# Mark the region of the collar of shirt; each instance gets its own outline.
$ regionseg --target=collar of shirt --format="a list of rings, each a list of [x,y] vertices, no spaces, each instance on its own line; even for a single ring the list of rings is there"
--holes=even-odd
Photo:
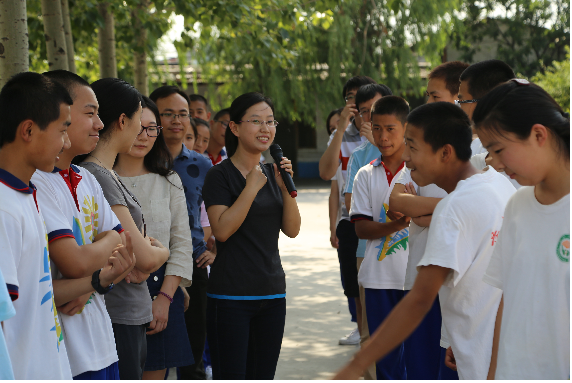
[[[28,186],[22,181],[4,169],[0,169],[0,182],[12,189],[26,194],[34,194],[35,190],[35,186],[30,182]]]
[[[218,155],[216,159],[209,153],[207,151],[206,153],[211,161],[213,165],[215,165],[221,162],[223,156],[226,156],[226,152],[224,147],[223,147]]]
[[[54,166],[52,173],[59,173],[62,178],[68,187],[71,193],[77,208],[80,212],[79,202],[77,196],[77,188],[82,177],[79,173],[80,172],[79,168],[72,164],[69,169],[62,170]]]
[[[391,183],[396,174],[400,172],[404,166],[406,162],[402,162],[399,167],[393,175],[390,170],[387,168],[382,160],[382,156],[381,156],[371,162],[370,164],[376,167],[380,165],[383,165],[384,170],[385,170],[389,186]]]
[[[180,158],[185,158],[187,159],[191,157],[191,152],[185,145],[181,144],[182,146],[182,150],[180,154],[174,159],[177,160]]]
[[[349,127],[346,130],[347,134],[352,136],[359,135],[360,132],[359,131],[355,125],[355,122],[351,122]]]

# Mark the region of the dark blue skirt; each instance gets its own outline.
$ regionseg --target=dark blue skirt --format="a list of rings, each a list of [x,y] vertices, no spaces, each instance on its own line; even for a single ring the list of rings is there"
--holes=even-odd
[[[177,288],[175,295],[173,297],[173,302],[170,306],[167,327],[162,331],[156,334],[147,335],[147,358],[144,369],[146,371],[154,371],[174,367],[180,367],[195,364],[186,328],[184,313],[184,296],[180,288]],[[166,263],[161,268],[151,274],[147,281],[148,288],[152,299],[158,294],[162,285],[166,268]]]

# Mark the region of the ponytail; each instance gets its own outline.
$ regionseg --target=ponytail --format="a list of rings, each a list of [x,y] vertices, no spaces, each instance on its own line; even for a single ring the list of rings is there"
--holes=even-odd
[[[478,103],[473,114],[473,120],[477,130],[491,131],[502,136],[507,132],[515,134],[519,139],[526,140],[530,135],[534,124],[541,124],[550,130],[555,139],[558,151],[566,157],[570,159],[570,124],[569,113],[563,111],[556,101],[541,87],[522,79],[514,79],[496,87],[484,96]]]

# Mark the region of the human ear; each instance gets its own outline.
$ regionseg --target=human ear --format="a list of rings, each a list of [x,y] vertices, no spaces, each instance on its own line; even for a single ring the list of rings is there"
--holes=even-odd
[[[123,130],[125,128],[126,124],[126,119],[127,117],[125,113],[122,113],[119,117],[117,121],[118,121],[118,126],[120,130]]]
[[[236,136],[239,137],[238,128],[237,124],[233,121],[230,121],[229,126],[230,131]]]
[[[17,135],[18,135],[26,142],[31,142],[35,123],[31,120],[26,120],[21,122],[18,126],[17,131]]]
[[[540,124],[534,124],[531,129],[531,132],[530,136],[536,144],[540,147],[544,146],[548,139],[548,130],[544,125]]]
[[[440,153],[440,158],[442,162],[447,162],[451,160],[455,152],[454,148],[450,144],[446,144],[441,148],[439,149]]]

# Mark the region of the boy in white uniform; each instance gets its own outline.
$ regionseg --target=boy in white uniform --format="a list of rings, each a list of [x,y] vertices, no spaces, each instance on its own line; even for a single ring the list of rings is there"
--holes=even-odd
[[[38,203],[42,206],[47,230],[49,247],[55,279],[89,277],[105,265],[114,248],[123,241],[119,234],[124,231],[104,197],[100,186],[91,173],[70,163],[75,156],[90,152],[97,144],[99,130],[104,127],[97,115],[98,102],[88,83],[78,76],[68,71],[56,70],[44,75],[66,87],[74,102],[71,108],[72,123],[67,130],[72,146],[61,153],[52,172],[37,171],[32,178],[38,189],[37,195]],[[102,293],[93,291],[60,307],[59,315],[68,351],[73,378],[106,380],[119,378],[116,347],[112,326]]]
[[[403,287],[408,254],[408,234],[409,218],[397,213],[388,211],[387,205],[390,194],[396,180],[395,176],[405,164],[401,159],[404,148],[403,138],[405,131],[404,122],[409,111],[409,106],[405,100],[396,96],[385,96],[374,103],[371,110],[373,140],[383,155],[361,168],[356,175],[353,186],[350,216],[355,225],[357,234],[360,239],[367,239],[365,256],[358,274],[359,284],[365,288],[366,315],[370,331],[375,331],[393,308],[400,301],[404,294]],[[406,379],[405,363],[403,356],[404,347],[401,343],[398,348],[376,364],[377,379]]]
[[[356,378],[366,365],[383,356],[396,347],[413,332],[431,308],[435,298],[439,293],[443,319],[455,357],[460,379],[486,379],[491,355],[494,322],[501,296],[501,292],[481,281],[495,245],[494,233],[500,229],[506,203],[515,190],[508,180],[490,167],[482,174],[469,163],[472,131],[467,115],[450,103],[440,102],[421,106],[409,114],[406,136],[407,150],[404,156],[411,169],[411,177],[420,187],[434,183],[450,194],[439,202],[433,214],[426,250],[418,266],[418,274],[412,289],[393,311],[372,337],[371,342],[360,350],[353,361],[338,374],[337,378]]]
[[[69,124],[71,99],[66,89],[39,74],[29,72],[17,74],[8,81],[0,93],[0,114],[4,117],[0,129],[0,255],[0,268],[13,299],[16,315],[3,322],[3,330],[16,379],[34,380],[39,379],[72,379],[64,341],[54,302],[47,243],[47,235],[40,207],[35,200],[35,186],[29,181],[36,169],[51,170],[66,141],[66,131]]]

